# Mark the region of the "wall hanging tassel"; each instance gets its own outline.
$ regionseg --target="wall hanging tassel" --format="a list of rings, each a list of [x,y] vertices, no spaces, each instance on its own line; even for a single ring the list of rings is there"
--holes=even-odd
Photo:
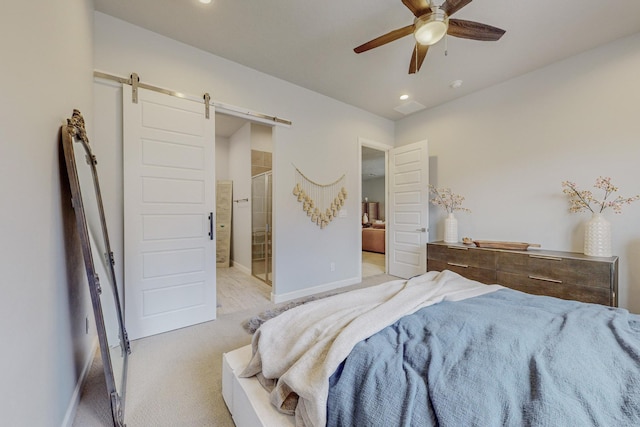
[[[293,195],[297,197],[298,202],[301,202],[303,211],[310,217],[311,222],[323,229],[334,219],[337,218],[340,210],[344,205],[347,196],[347,192],[345,188],[345,175],[343,175],[337,180],[329,184],[320,184],[313,181],[306,177],[299,169],[294,166],[296,173],[296,183],[293,189]]]

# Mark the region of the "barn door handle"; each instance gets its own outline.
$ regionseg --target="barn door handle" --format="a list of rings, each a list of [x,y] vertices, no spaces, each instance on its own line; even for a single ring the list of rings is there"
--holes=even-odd
[[[213,212],[210,212],[208,219],[209,219],[209,228],[210,226],[209,234],[210,240],[212,240],[214,239],[213,226]]]

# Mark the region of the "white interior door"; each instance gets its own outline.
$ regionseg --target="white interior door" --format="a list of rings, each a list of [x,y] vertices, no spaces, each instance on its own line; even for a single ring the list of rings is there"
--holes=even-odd
[[[388,243],[388,254],[389,274],[404,278],[409,278],[426,272],[426,244],[428,240],[428,203],[429,199],[428,180],[428,167],[429,163],[427,141],[415,143],[389,150],[389,201],[390,205],[388,226],[389,230]]]
[[[215,123],[213,110],[207,120],[203,103],[142,89],[138,89],[138,103],[132,103],[131,86],[123,85],[123,148],[124,182],[125,323],[131,340],[215,319],[216,313],[216,272],[214,224],[215,194]]]

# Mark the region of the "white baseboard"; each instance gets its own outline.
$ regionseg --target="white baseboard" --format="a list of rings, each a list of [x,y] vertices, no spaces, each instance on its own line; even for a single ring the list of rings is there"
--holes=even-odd
[[[77,411],[80,399],[82,389],[98,349],[98,337],[95,336],[89,356],[82,371],[70,400],[67,411],[66,412],[61,427],[72,427]]]
[[[243,265],[232,260],[231,261],[231,265],[246,274],[250,275],[252,274],[251,269],[250,269]]]
[[[277,294],[271,293],[271,301],[275,303],[279,303],[324,292],[333,290],[359,283],[362,281],[361,277],[355,277],[347,279],[324,284],[296,291],[283,294]]]

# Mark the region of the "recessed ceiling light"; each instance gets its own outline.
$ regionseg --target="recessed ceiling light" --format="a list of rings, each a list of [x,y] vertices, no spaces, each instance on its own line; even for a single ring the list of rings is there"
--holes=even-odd
[[[461,87],[463,83],[463,81],[461,80],[455,80],[450,83],[450,87],[456,89]]]
[[[409,98],[409,95],[405,94],[404,94],[400,96],[400,100],[405,100]]]
[[[200,3],[205,4],[209,4],[213,1],[211,0],[199,0]]]

